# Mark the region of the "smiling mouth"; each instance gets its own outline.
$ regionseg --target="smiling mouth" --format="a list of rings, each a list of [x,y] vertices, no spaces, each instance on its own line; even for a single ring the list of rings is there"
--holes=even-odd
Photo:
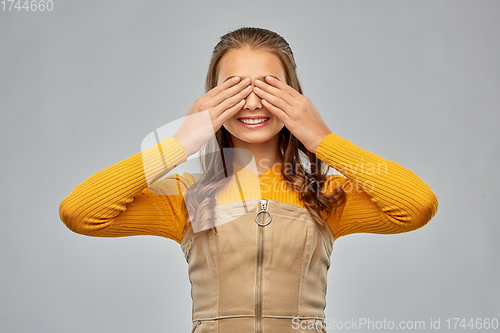
[[[263,123],[268,121],[270,118],[251,119],[245,119],[239,118],[238,120],[243,123],[246,124],[250,125]]]

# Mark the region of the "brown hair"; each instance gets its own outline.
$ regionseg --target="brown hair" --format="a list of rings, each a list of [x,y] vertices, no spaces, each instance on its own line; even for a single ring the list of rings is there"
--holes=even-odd
[[[340,206],[345,198],[345,194],[340,186],[326,193],[329,184],[325,184],[329,168],[311,152],[284,126],[280,132],[278,144],[278,153],[282,161],[281,173],[285,182],[298,192],[304,205],[309,211],[317,223],[324,227],[326,226],[325,220],[336,207]],[[202,178],[189,187],[185,195],[186,207],[198,225],[205,229],[212,228],[216,232],[213,219],[216,202],[215,196],[217,189],[224,186],[230,180],[228,176],[233,174],[233,164],[225,161],[232,161],[232,156],[226,156],[230,150],[222,149],[233,147],[230,134],[223,126],[215,133],[215,137],[208,141],[201,149],[200,160],[203,171]],[[206,92],[217,86],[218,66],[221,58],[230,50],[246,48],[253,50],[263,50],[268,51],[278,56],[284,67],[287,84],[302,94],[302,90],[297,76],[296,65],[292,50],[286,40],[276,33],[266,29],[251,27],[242,27],[222,36],[213,51],[207,75],[205,88]],[[191,223],[189,215],[185,224],[184,233],[188,230]],[[308,171],[301,162],[301,158],[306,159],[309,166]]]

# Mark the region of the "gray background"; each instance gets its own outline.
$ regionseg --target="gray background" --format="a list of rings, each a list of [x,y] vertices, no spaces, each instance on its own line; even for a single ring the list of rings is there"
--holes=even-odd
[[[221,35],[240,26],[262,27],[278,32],[290,43],[295,55],[304,94],[312,100],[333,132],[368,150],[413,170],[436,191],[440,204],[436,217],[423,229],[401,235],[351,235],[336,241],[330,270],[326,314],[329,320],[423,320],[440,319],[443,331],[446,318],[500,318],[500,279],[497,211],[499,176],[494,166],[499,160],[498,112],[500,105],[500,1],[253,1],[237,3],[232,1],[163,2],[143,1],[55,1],[52,12],[0,11],[1,204],[0,261],[0,332],[190,332],[191,302],[186,263],[178,243],[157,237],[91,238],[70,232],[59,219],[58,205],[73,188],[95,172],[139,152],[142,139],[151,131],[183,116],[195,99],[204,93],[204,81],[212,50]]]

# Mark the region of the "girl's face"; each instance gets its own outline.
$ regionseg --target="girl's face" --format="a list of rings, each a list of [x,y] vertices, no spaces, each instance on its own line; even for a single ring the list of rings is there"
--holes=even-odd
[[[245,143],[260,143],[271,142],[276,143],[280,131],[284,125],[281,121],[264,107],[259,96],[252,91],[245,99],[245,103],[241,110],[223,125],[231,134],[235,147],[240,147],[245,145]],[[274,54],[267,51],[257,50],[240,49],[236,50],[231,50],[222,57],[219,63],[219,73],[217,85],[221,84],[228,79],[234,76],[239,76],[242,80],[249,77],[252,81],[251,85],[253,86],[256,78],[267,83],[264,78],[267,74],[273,76],[282,82],[286,83],[285,73],[284,68],[279,58]],[[248,123],[252,118],[252,122],[258,122],[267,119],[264,123],[248,124],[243,123],[246,118]]]

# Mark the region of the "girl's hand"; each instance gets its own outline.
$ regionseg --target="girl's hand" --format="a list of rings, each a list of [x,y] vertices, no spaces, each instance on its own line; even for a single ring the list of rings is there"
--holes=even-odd
[[[177,139],[185,149],[187,156],[194,154],[218,131],[223,124],[237,113],[244,105],[244,100],[252,90],[252,86],[248,86],[252,81],[248,78],[238,83],[240,77],[235,77],[215,87],[202,96],[196,99],[189,110],[181,125],[173,137]]]
[[[262,100],[263,106],[284,123],[284,124],[290,131],[310,152],[315,153],[322,139],[329,134],[332,133],[322,119],[318,111],[309,98],[304,96],[288,85],[270,76],[266,76],[267,83],[260,80],[255,80],[255,86],[254,91]]]

